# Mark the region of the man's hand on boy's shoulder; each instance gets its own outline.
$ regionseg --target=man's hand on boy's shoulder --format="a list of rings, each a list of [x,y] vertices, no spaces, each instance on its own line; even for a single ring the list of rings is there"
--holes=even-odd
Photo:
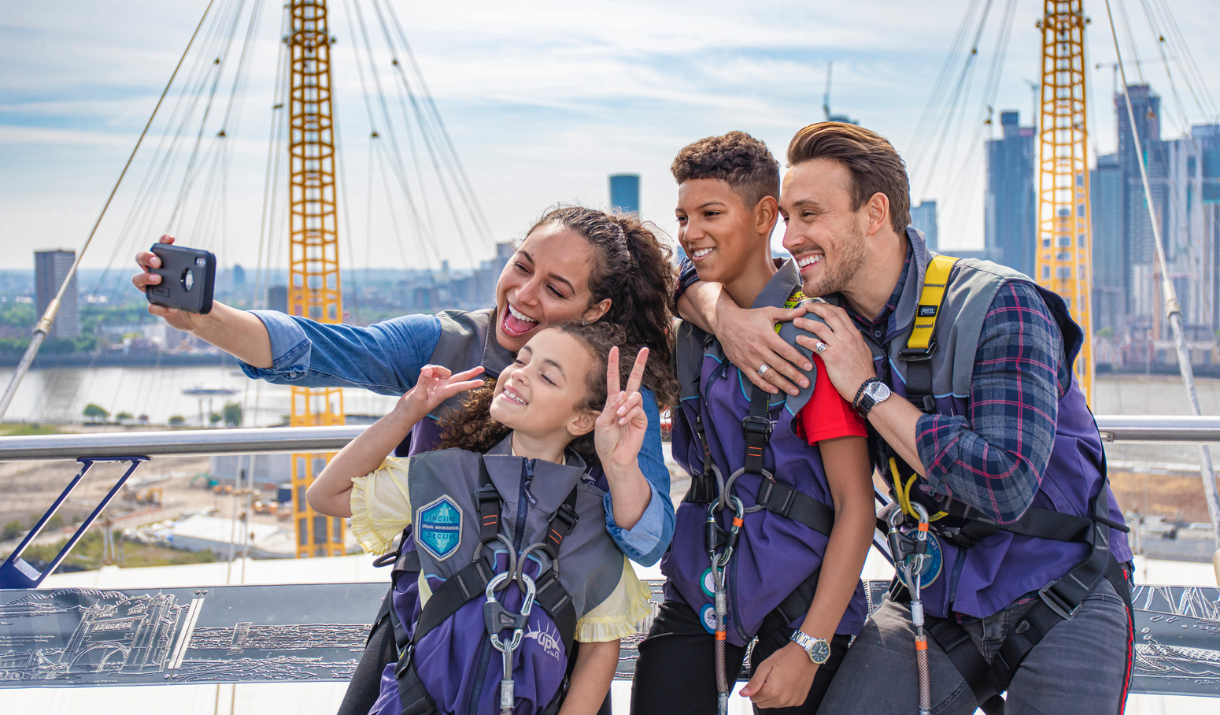
[[[772,394],[778,394],[780,390],[794,396],[799,394],[799,388],[808,387],[808,380],[797,366],[807,371],[813,366],[799,352],[779,337],[775,327],[779,323],[792,321],[807,313],[804,305],[789,309],[773,307],[742,309],[728,299],[719,301],[715,334],[727,357],[754,385]]]

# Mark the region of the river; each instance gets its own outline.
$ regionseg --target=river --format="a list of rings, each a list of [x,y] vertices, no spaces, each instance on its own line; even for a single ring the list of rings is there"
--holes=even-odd
[[[234,395],[211,397],[211,409],[219,413],[227,400],[242,404],[246,426],[264,426],[280,423],[289,410],[289,388],[248,379],[234,366],[210,366],[206,367],[167,367],[59,368],[31,370],[19,390],[4,420],[49,423],[80,422],[85,404],[96,403],[112,413],[146,414],[153,424],[165,424],[172,415],[183,415],[188,425],[199,426],[201,412],[206,422],[209,406],[208,399],[183,394],[183,390],[198,386],[233,389]],[[1145,414],[1178,415],[1190,414],[1180,379],[1175,376],[1106,374],[1097,378],[1095,405],[1097,414]],[[1188,445],[1118,445],[1110,447],[1111,458],[1140,461],[1169,461],[1197,465],[1198,449]],[[392,408],[395,399],[349,388],[344,393],[346,414],[380,415]],[[1220,379],[1198,379],[1199,396],[1204,414],[1220,415]],[[13,371],[0,369],[0,384],[6,384]]]

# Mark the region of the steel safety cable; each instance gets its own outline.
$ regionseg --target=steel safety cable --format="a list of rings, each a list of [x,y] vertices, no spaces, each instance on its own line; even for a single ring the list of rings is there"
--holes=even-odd
[[[392,167],[405,195],[412,206],[412,211],[418,214],[418,210],[415,206],[410,190],[390,110],[380,78],[371,42],[364,19],[359,0],[351,0],[358,21],[358,25],[365,44],[370,70],[385,123],[385,134],[389,138],[394,160]],[[429,243],[435,243],[436,239],[435,235],[429,235]]]
[[[474,212],[482,221],[485,240],[491,241],[494,233],[485,215],[446,127],[408,40],[392,4],[387,2],[386,7],[422,89],[425,98],[452,158]]]
[[[385,151],[379,142],[375,142],[371,145],[381,149],[377,154],[378,164],[382,178],[386,199],[386,207],[394,230],[395,242],[398,248],[404,271],[411,268],[404,251],[404,244],[394,208],[394,202],[390,200],[392,193],[389,184],[385,164],[388,160],[384,157]]]
[[[31,342],[14,372],[4,393],[0,397],[0,419],[4,416],[17,390],[48,333],[58,311],[62,298],[78,269],[81,261],[86,253],[109,206],[120,186],[159,109],[209,12],[215,0],[210,0],[188,44],[171,75],[138,139],[87,238],[54,297],[35,326]]]
[[[1169,276],[1165,253],[1158,224],[1153,215],[1151,226],[1154,239],[1155,255],[1160,267],[1166,316],[1172,330],[1182,380],[1192,412],[1197,417],[1201,411],[1194,382],[1193,369],[1184,342],[1181,311],[1172,281]],[[1135,121],[1134,112],[1115,23],[1109,0],[1105,1],[1118,66],[1123,82],[1123,98],[1129,121],[1144,194],[1150,213],[1155,210],[1146,163]],[[1220,546],[1220,497],[1217,493],[1209,444],[1200,444],[1199,448],[1202,478],[1214,539]],[[1213,556],[1213,560],[1220,555],[1218,550]]]
[[[924,133],[930,130],[930,124],[938,113],[944,99],[943,94],[953,70],[957,65],[957,56],[968,33],[974,13],[980,6],[978,0],[972,0],[963,15],[932,89],[913,131],[910,141],[912,147],[924,145]]]
[[[401,80],[402,85],[399,89],[400,102],[402,102],[402,93],[404,88],[410,100],[426,148],[447,206],[464,250],[470,263],[477,265],[451,196],[437,157],[437,153],[420,110],[415,94],[397,57],[394,48],[394,41],[377,0],[371,0],[387,44],[391,49],[392,66]],[[483,238],[477,219],[467,202],[466,209],[476,233]],[[451,168],[450,173],[456,190],[460,191],[461,185]],[[411,137],[410,120],[403,105],[404,118],[408,124],[407,128],[408,136]]]
[[[349,256],[350,266],[348,274],[351,282],[351,293],[353,301],[352,314],[356,322],[360,322],[359,295],[359,284],[356,277],[353,244],[355,239],[351,229],[350,212],[350,203],[347,190],[347,180],[343,160],[344,153],[342,149],[338,103],[333,103],[332,110],[332,125],[335,148],[335,153],[334,157],[343,204],[341,213],[343,217],[346,240]],[[342,273],[338,277],[339,284],[337,288],[342,299]],[[339,319],[342,323],[342,314]]]
[[[431,140],[421,124],[420,128],[424,144],[427,150],[447,207],[465,253],[469,262],[477,265],[452,197],[450,193],[440,166]],[[402,111],[406,114],[406,107],[403,101],[403,88],[399,87],[400,103],[403,103]],[[408,116],[407,134],[411,136],[410,120]],[[402,70],[395,59],[395,66],[401,76]],[[471,214],[471,219],[477,231],[477,222]],[[427,218],[431,221],[430,212]],[[406,81],[403,75],[404,86]],[[411,101],[414,105],[414,97]]]
[[[948,187],[948,195],[962,198],[963,189],[975,186],[973,180],[967,182],[966,177],[975,173],[973,161],[975,153],[982,144],[984,127],[992,126],[995,102],[1005,61],[1015,14],[1016,0],[1008,0],[997,36],[996,45],[980,105],[980,113],[975,127],[975,131],[969,143],[966,157],[960,165],[956,164],[956,153],[951,157],[949,166],[962,166],[968,169],[959,171]],[[956,212],[961,220],[964,221],[965,212]]]
[[[435,224],[431,210],[431,201],[427,193],[427,183],[424,178],[418,150],[415,144],[415,133],[412,128],[411,113],[407,108],[402,87],[396,84],[397,94],[412,162],[415,169],[417,185],[420,195],[421,204],[424,209],[426,222],[432,235],[437,235]],[[427,145],[429,140],[425,131],[420,127],[421,141]],[[397,60],[392,58],[392,64],[396,65]],[[442,179],[437,171],[439,183]],[[431,146],[429,145],[429,151],[431,154]]]
[[[1130,48],[1131,55],[1135,64],[1136,72],[1141,85],[1146,85],[1147,83],[1143,73],[1142,65],[1134,35],[1124,2],[1119,1],[1117,3],[1123,26]]]
[[[1158,51],[1166,67],[1166,71],[1180,111],[1186,117],[1184,106],[1176,87],[1170,65],[1176,63],[1181,71],[1181,77],[1193,99],[1204,121],[1215,117],[1214,107],[1210,110],[1204,104],[1203,99],[1195,88],[1188,65],[1182,59],[1182,55],[1189,55],[1189,48],[1185,46],[1179,47],[1173,30],[1174,22],[1168,6],[1158,7],[1155,1],[1142,0],[1145,11],[1157,40]],[[1157,21],[1158,11],[1160,9],[1161,19]]]
[[[970,48],[948,101],[939,115],[934,130],[933,142],[926,146],[914,163],[912,174],[912,184],[917,174],[925,184],[931,183],[946,140],[955,122],[957,115],[957,109],[963,98],[963,89],[967,93],[978,53],[978,48],[992,5],[992,0],[987,0],[978,23]],[[935,143],[935,150],[930,153],[931,165],[927,171],[920,171],[924,168],[923,157],[927,155],[927,150]],[[939,133],[939,140],[934,136]]]
[[[1187,81],[1196,102],[1200,105],[1201,113],[1211,121],[1220,123],[1220,113],[1194,58],[1173,14],[1166,0],[1153,0],[1160,3],[1171,42],[1177,51],[1177,58],[1185,76],[1189,78],[1193,76],[1194,82]],[[1195,91],[1195,84],[1199,84],[1198,95]]]
[[[92,294],[95,298],[104,284],[111,288],[109,297],[113,298],[117,291],[113,281],[108,281],[108,275],[117,257],[130,255],[139,246],[145,231],[135,229],[136,225],[145,223],[145,219],[151,219],[153,210],[149,205],[151,194],[155,187],[163,193],[169,183],[162,179],[166,166],[165,157],[172,152],[185,126],[185,112],[194,105],[185,100],[189,95],[198,98],[192,87],[201,86],[211,65],[203,60],[207,53],[201,51],[188,71],[155,151],[136,193],[135,198],[116,240],[116,249],[112,252],[105,269]],[[215,28],[219,15],[214,15],[211,28]],[[174,127],[178,127],[173,139],[169,138]],[[210,28],[204,39],[203,45],[211,35]],[[153,166],[159,167],[154,173]]]
[[[363,38],[370,69],[386,125],[386,135],[389,137],[395,161],[391,161],[387,154],[386,161],[393,169],[409,208],[410,218],[415,225],[418,239],[421,246],[421,253],[427,263],[426,250],[430,248],[438,266],[441,260],[438,253],[436,237],[425,230],[420,221],[420,213],[409,187],[397,141],[393,123],[379,77],[371,43],[358,0],[351,0],[351,5],[354,7],[360,30],[359,37]],[[387,150],[382,146],[381,150],[384,154]]]
[[[166,224],[167,231],[171,230],[193,181],[193,170],[198,153],[223,72],[227,61],[245,0],[237,0],[237,7],[232,17],[232,21],[226,34],[223,53],[215,61],[216,69],[190,158],[188,160],[183,185],[170,217]]]

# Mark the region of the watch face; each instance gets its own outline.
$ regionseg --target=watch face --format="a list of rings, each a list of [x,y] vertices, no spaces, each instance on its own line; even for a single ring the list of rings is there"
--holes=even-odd
[[[865,392],[875,403],[883,400],[889,397],[891,392],[888,386],[881,382],[874,382],[867,387]]]
[[[828,660],[831,651],[828,641],[818,639],[812,644],[808,651],[811,659],[814,663],[819,665],[823,664]]]

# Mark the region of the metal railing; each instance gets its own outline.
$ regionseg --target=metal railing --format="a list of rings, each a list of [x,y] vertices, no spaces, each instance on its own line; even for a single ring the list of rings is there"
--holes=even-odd
[[[140,431],[106,433],[0,437],[0,461],[59,460],[83,457],[108,458],[136,455],[151,457],[334,451],[343,447],[364,430],[364,426]],[[1220,443],[1220,417],[1162,416],[1098,416],[1096,420],[1103,440],[1108,443]]]

